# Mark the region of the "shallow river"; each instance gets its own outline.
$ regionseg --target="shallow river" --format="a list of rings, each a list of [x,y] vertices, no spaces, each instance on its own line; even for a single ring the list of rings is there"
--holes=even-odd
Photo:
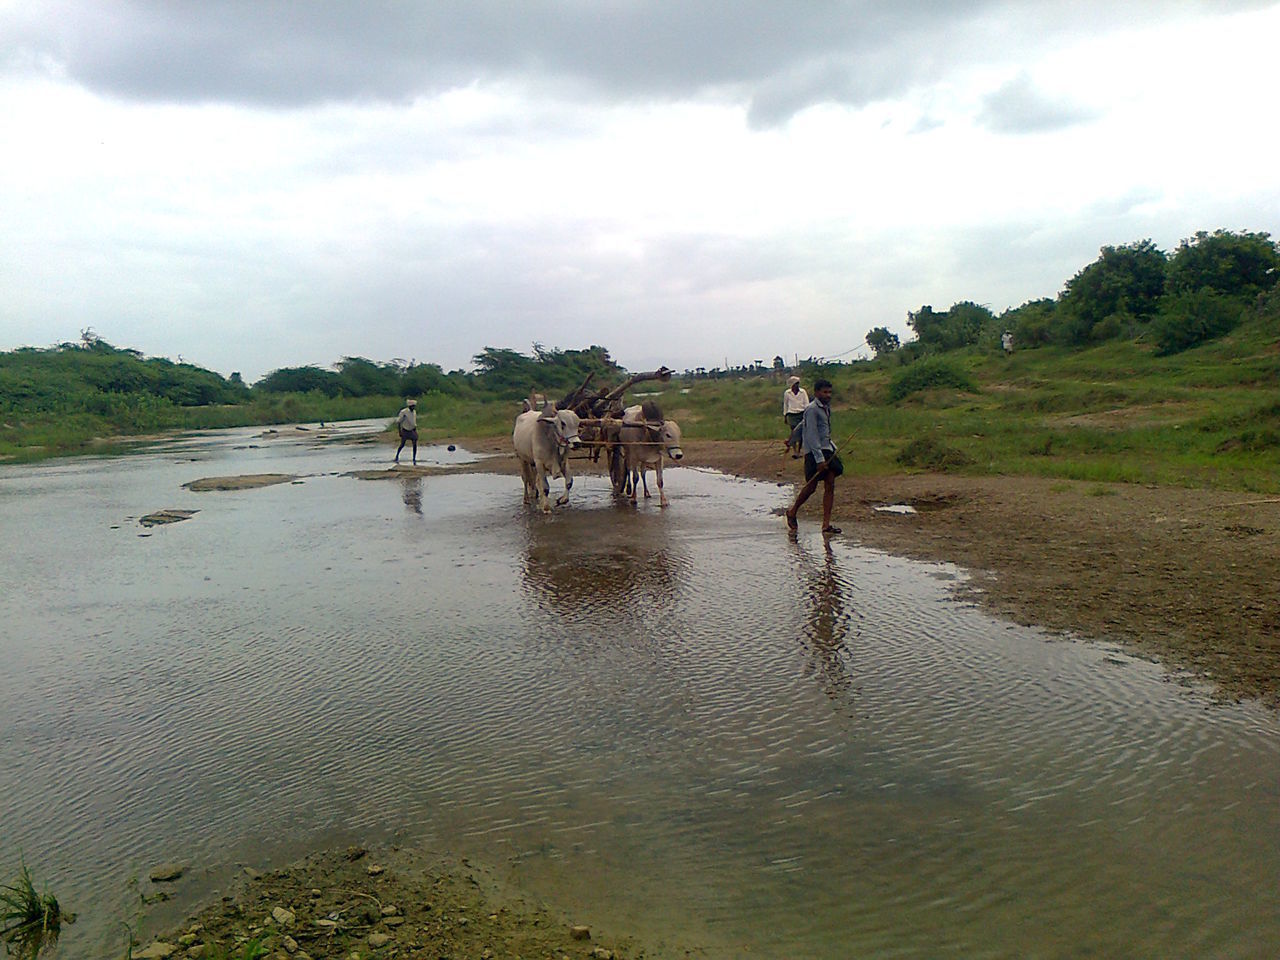
[[[320,444],[313,432],[223,431],[130,456],[0,468],[0,867],[13,873],[19,854],[81,920],[66,931],[61,957],[117,957],[139,900],[128,879],[165,860],[193,865],[178,886],[182,908],[220,888],[240,865],[277,866],[320,846],[400,837],[469,855],[584,922],[649,943],[652,957],[695,946],[707,957],[1266,957],[1280,948],[1280,722],[1255,706],[1222,706],[1108,645],[1058,639],[992,619],[949,594],[961,573],[835,542],[825,549],[811,519],[791,542],[775,512],[787,491],[688,469],[666,472],[671,507],[615,505],[603,477],[578,478],[571,507],[546,518],[522,506],[518,476],[454,475],[403,481],[358,481],[342,471],[386,465],[387,447]],[[302,482],[246,491],[191,493],[180,485],[201,477],[266,472],[299,473]],[[190,521],[144,530],[137,518],[162,507],[200,510]],[[424,459],[463,460],[436,447]]]

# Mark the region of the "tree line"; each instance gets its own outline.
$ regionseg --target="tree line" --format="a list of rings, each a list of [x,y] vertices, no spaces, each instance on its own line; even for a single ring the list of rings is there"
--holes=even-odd
[[[564,350],[535,343],[530,354],[489,345],[473,357],[474,370],[446,372],[437,364],[344,357],[328,369],[314,365],[277,368],[250,387],[237,372],[226,377],[192,364],[142,356],[138,350],[114,346],[87,329],[79,341],[0,353],[0,413],[82,413],[139,425],[155,422],[162,409],[242,405],[296,394],[325,399],[444,396],[483,399],[519,399],[535,388],[550,393],[568,392],[591,374],[601,384],[617,382],[626,375],[603,346]],[[883,326],[867,332],[867,342],[879,356],[891,354],[903,360],[983,343],[998,349],[1001,333],[1010,331],[1019,350],[1046,345],[1081,346],[1119,338],[1149,337],[1161,353],[1173,353],[1227,333],[1239,323],[1251,305],[1280,281],[1280,248],[1267,233],[1218,230],[1184,239],[1171,254],[1160,250],[1149,240],[1102,248],[1100,256],[1070,279],[1057,297],[1033,300],[997,315],[981,303],[962,301],[941,312],[926,304],[907,315],[916,339],[905,344]],[[763,360],[727,373],[765,373],[785,366],[779,355],[768,366]],[[726,375],[700,368],[687,376]],[[819,364],[811,358],[802,367]]]
[[[877,327],[868,332],[866,340],[878,357],[905,349],[912,355],[951,350],[982,343],[995,348],[1006,330],[1020,349],[1051,345],[1078,347],[1116,339],[1150,338],[1160,354],[1173,354],[1226,334],[1239,324],[1253,304],[1280,281],[1280,247],[1266,232],[1233,232],[1220,229],[1210,233],[1202,231],[1183,241],[1171,254],[1161,250],[1149,239],[1119,246],[1103,246],[1099,257],[1075,274],[1057,297],[1036,299],[996,315],[988,307],[972,301],[958,302],[944,312],[927,305],[908,313],[908,324],[917,338],[904,346],[888,328]]]
[[[379,362],[361,357],[343,357],[331,370],[316,366],[282,367],[271,372],[250,387],[237,372],[227,377],[194,365],[161,358],[147,358],[135,349],[114,346],[88,329],[78,342],[64,342],[48,348],[26,347],[0,354],[0,413],[84,413],[111,419],[147,406],[193,407],[244,404],[280,395],[307,394],[328,398],[467,396],[490,399],[519,399],[534,389],[566,393],[592,374],[599,383],[613,383],[625,375],[603,346],[575,350],[559,350],[535,344],[531,356],[506,348],[487,347],[473,358],[476,370],[445,373],[437,363]]]

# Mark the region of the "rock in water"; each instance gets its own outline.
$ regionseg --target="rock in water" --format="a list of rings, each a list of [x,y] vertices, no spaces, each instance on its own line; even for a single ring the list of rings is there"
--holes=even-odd
[[[182,876],[185,871],[185,865],[174,863],[167,863],[154,866],[150,872],[149,877],[152,882],[168,882],[176,880]]]
[[[191,518],[198,510],[163,509],[141,517],[139,521],[142,525],[148,527],[179,522]]]

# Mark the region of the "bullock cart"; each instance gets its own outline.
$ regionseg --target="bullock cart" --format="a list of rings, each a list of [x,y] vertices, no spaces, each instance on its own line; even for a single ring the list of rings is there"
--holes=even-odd
[[[651,468],[655,473],[662,506],[667,505],[662,476],[662,456],[678,461],[683,457],[679,427],[674,421],[664,419],[656,403],[649,401],[627,408],[623,398],[628,389],[638,383],[650,381],[670,382],[672,371],[665,367],[634,375],[615,388],[590,390],[591,375],[557,403],[544,402],[542,397],[533,394],[525,404],[525,411],[517,417],[512,439],[522,466],[526,503],[535,498],[543,512],[551,511],[548,477],[564,477],[564,493],[556,502],[560,505],[567,504],[572,483],[571,459],[590,459],[596,463],[604,452],[615,494],[629,494],[635,503],[637,483],[643,483],[645,498],[650,496],[645,473]]]
[[[626,391],[640,383],[653,381],[669,383],[673,371],[663,366],[656,370],[634,374],[612,389],[604,387],[592,392],[589,386],[595,374],[588,374],[584,381],[557,404],[557,409],[572,409],[580,418],[580,439],[586,452],[579,457],[596,462],[604,454],[615,493],[629,493],[629,479],[624,448],[621,443]],[[651,410],[645,410],[645,427],[652,439],[656,439],[662,425],[660,415]]]
[[[641,404],[642,421],[624,421],[625,392],[637,384],[652,381],[670,383],[673,371],[663,366],[655,370],[633,374],[616,387],[591,389],[594,374],[588,374],[581,384],[555,404],[556,410],[572,410],[579,418],[580,453],[570,459],[588,459],[596,463],[604,454],[615,493],[635,493],[630,486],[631,477],[627,462],[625,440],[655,445],[661,442],[664,424],[660,411],[652,404]],[[637,437],[635,428],[643,432]]]

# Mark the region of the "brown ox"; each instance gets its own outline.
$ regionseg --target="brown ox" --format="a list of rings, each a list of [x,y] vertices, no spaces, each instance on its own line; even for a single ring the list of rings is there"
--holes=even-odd
[[[662,467],[664,454],[676,462],[683,459],[680,428],[675,421],[663,418],[656,404],[647,401],[643,406],[633,406],[625,409],[619,433],[619,443],[625,459],[625,475],[631,501],[637,502],[637,486],[643,486],[645,499],[650,497],[645,473],[650,467],[654,470],[660,497],[660,506],[668,506],[663,481]]]

